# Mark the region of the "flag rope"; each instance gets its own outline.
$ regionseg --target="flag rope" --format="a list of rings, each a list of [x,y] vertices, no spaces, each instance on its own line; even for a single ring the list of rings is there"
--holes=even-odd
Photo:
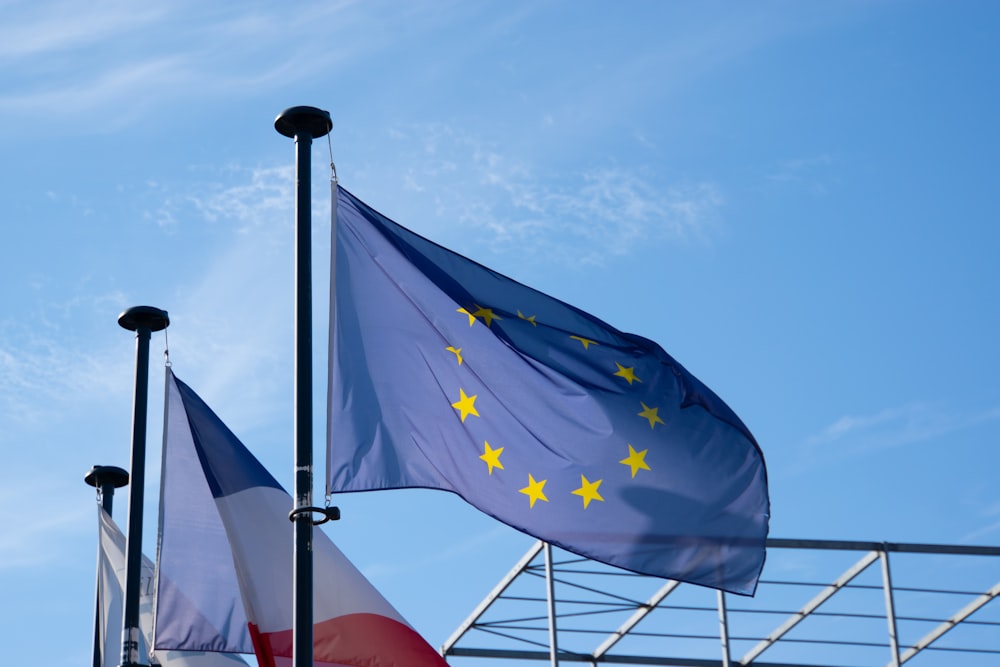
[[[331,136],[332,132],[328,132],[326,136],[328,140],[328,148],[330,159],[331,181],[334,185],[338,182],[335,165],[333,160],[332,145]]]

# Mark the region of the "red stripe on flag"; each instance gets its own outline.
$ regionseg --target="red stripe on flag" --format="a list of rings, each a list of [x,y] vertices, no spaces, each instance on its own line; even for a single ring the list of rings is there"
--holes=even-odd
[[[420,635],[407,625],[381,615],[364,613],[345,615],[314,624],[314,665],[334,665],[348,667],[446,667],[447,663]],[[292,656],[293,635],[291,630],[268,633],[261,633],[250,623],[252,637],[261,667],[274,667],[276,658],[281,663]]]

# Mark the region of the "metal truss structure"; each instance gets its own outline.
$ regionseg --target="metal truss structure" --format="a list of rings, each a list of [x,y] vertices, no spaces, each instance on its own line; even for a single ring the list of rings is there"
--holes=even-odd
[[[1000,603],[990,605],[1000,594],[1000,547],[989,547],[808,540],[769,539],[766,564],[755,597],[738,596],[675,581],[633,574],[536,543],[443,645],[441,652],[452,665],[475,659],[477,666],[508,664],[515,660],[548,661],[554,667],[559,663],[657,665],[683,667],[845,667],[910,665],[915,667],[1000,665]]]

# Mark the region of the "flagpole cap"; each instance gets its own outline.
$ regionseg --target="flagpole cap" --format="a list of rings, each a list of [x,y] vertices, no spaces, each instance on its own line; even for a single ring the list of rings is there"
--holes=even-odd
[[[318,138],[324,136],[332,130],[332,120],[329,112],[315,107],[307,106],[295,106],[286,109],[279,114],[274,123],[276,131],[284,136],[292,138],[301,133],[308,133],[313,138]]]
[[[107,466],[95,465],[87,474],[84,479],[87,484],[94,487],[104,486],[109,484],[116,488],[124,487],[128,484],[129,478],[128,472],[121,468],[116,466]]]
[[[140,328],[148,329],[151,332],[161,331],[169,326],[169,319],[167,311],[150,306],[136,306],[126,310],[119,315],[118,322],[121,327],[131,331],[136,331]]]

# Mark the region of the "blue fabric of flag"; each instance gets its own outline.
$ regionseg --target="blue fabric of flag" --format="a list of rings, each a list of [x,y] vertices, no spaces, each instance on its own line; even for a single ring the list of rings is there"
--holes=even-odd
[[[154,641],[155,648],[232,653],[254,653],[228,538],[214,499],[223,495],[223,489],[237,490],[274,479],[248,456],[241,443],[190,388],[174,376],[169,367],[166,372],[166,396],[157,561],[157,586]]]
[[[228,496],[248,488],[263,487],[282,488],[275,478],[264,468],[231,431],[191,388],[171,374],[182,401],[193,442],[213,498]]]
[[[582,556],[640,573],[674,579],[743,594],[753,594],[763,564],[770,511],[764,458],[751,432],[725,403],[653,341],[618,330],[590,314],[515,281],[405,229],[339,187],[335,229],[329,399],[327,488],[329,493],[415,487],[449,490],[484,512],[517,529]]]

